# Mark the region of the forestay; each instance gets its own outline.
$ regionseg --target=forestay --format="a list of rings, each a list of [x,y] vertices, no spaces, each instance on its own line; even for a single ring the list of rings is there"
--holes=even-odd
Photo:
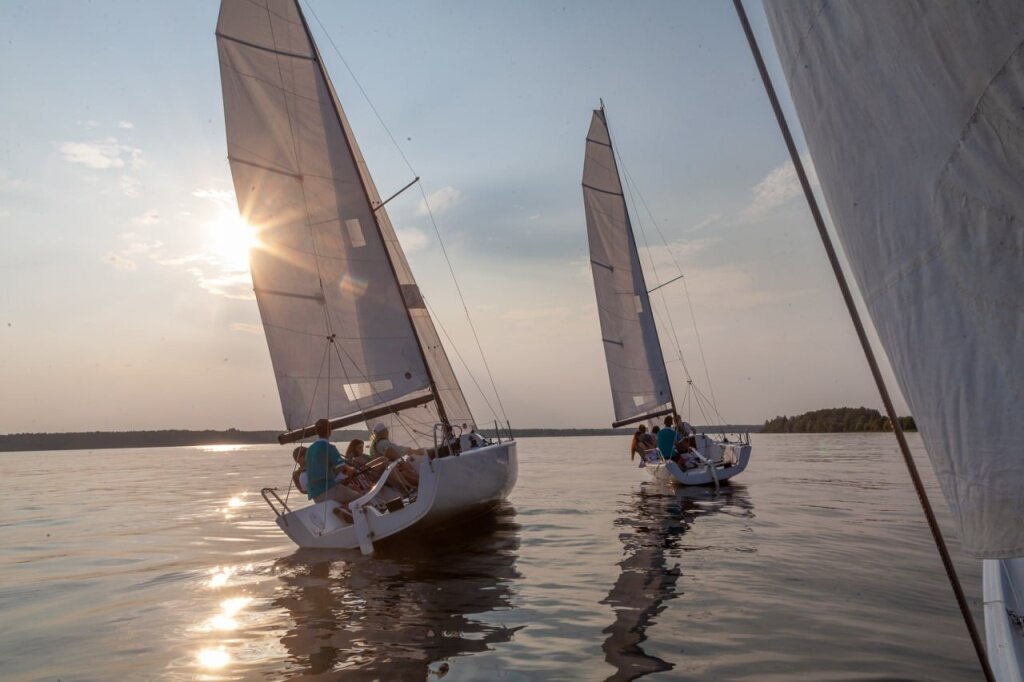
[[[1019,430],[1024,421],[1024,318],[1020,296],[1024,288],[1024,131],[1021,114],[1024,109],[1024,4],[1016,0],[992,0],[986,3],[882,2],[800,2],[770,0],[766,5],[770,26],[828,205],[868,309],[918,427],[967,549],[974,556],[990,558],[1024,555],[1024,455]]]
[[[623,422],[658,411],[672,401],[666,370],[632,228],[626,206],[603,110],[595,110],[588,134],[582,182],[592,268],[605,353],[610,381],[616,421]]]
[[[217,28],[229,156],[237,199],[243,218],[258,231],[259,246],[252,250],[249,263],[288,429],[300,428],[320,417],[341,417],[431,394],[431,377],[452,423],[472,422],[472,418],[407,263],[296,2],[292,0],[224,0]],[[412,408],[400,421],[425,435],[439,414],[436,402]],[[412,440],[412,434],[398,432],[391,435],[399,441]]]

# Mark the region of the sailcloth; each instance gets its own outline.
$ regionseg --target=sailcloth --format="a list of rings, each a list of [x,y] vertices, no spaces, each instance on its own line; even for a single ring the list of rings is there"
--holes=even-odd
[[[408,265],[299,8],[295,0],[223,0],[217,30],[229,157],[240,213],[257,231],[259,245],[249,255],[252,277],[288,430],[301,428],[322,417],[331,418],[358,415],[385,405],[420,403],[383,419],[395,423],[391,438],[402,441],[428,434],[442,409],[453,423],[472,422],[472,417]]]
[[[671,401],[671,392],[647,290],[614,156],[603,110],[595,110],[588,134],[582,183],[593,277],[616,422],[626,422],[664,409]]]
[[[981,559],[1024,555],[1024,387],[1024,34],[1024,4],[1017,0],[989,0],[985,3],[909,1],[854,2],[770,0],[765,4],[771,29],[829,209],[870,314],[915,419],[967,551]]]

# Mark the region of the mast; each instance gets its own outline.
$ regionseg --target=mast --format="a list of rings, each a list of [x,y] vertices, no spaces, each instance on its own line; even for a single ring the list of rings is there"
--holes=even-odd
[[[295,0],[295,7],[315,56],[315,61],[329,91],[334,112],[342,128],[342,133],[350,152],[355,157],[354,146],[347,120],[342,113],[342,108],[329,75],[324,65],[319,48],[310,30],[299,1]],[[447,429],[450,425],[435,380],[418,334],[415,334],[417,347],[428,377],[431,395],[432,395],[442,422]],[[366,185],[362,172],[359,172],[360,184],[367,202],[371,206],[374,225],[383,243],[384,239],[377,212],[385,210],[382,202],[375,206]],[[394,263],[389,251],[386,247],[384,250],[391,273],[397,285],[401,286]],[[416,326],[406,303],[403,308],[410,326],[415,330]]]
[[[670,410],[663,410],[626,421],[613,422],[613,427],[620,426],[668,414],[675,415],[675,406],[670,377],[662,355],[661,362],[662,368],[665,374],[669,397],[668,404]],[[618,168],[616,155],[604,106],[603,99],[599,99],[600,105],[599,112],[608,134],[609,142],[609,148],[611,149],[613,166],[621,188],[622,186],[622,177]],[[638,252],[635,234],[629,215],[629,210],[623,193],[622,201],[627,223],[627,234],[634,251]],[[638,273],[643,286],[643,290],[649,307],[650,301],[645,277],[641,266]],[[661,349],[660,335],[655,324],[652,329],[656,340]]]

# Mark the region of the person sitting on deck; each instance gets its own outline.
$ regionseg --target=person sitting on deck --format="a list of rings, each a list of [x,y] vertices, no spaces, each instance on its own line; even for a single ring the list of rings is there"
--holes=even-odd
[[[696,447],[696,431],[689,423],[681,420],[677,414],[676,419],[678,432],[676,449],[683,454],[687,453],[692,449]]]
[[[306,458],[307,448],[304,446],[298,446],[293,451],[293,459],[296,463],[297,467],[293,473],[293,483],[300,492],[307,495],[308,481],[308,476]]]
[[[358,485],[354,486],[361,489],[365,487],[367,491],[375,484],[389,464],[388,460],[383,457],[372,458],[366,453],[364,440],[358,439],[352,439],[349,444],[343,459],[353,469],[345,472],[354,475],[354,480]],[[408,491],[411,487],[396,470],[392,475],[394,482],[391,486]]]
[[[382,456],[389,462],[401,461],[392,472],[400,475],[399,480],[406,488],[406,493],[419,484],[419,474],[415,467],[402,458],[409,454],[420,455],[425,454],[421,448],[410,448],[392,443],[389,439],[389,431],[386,424],[379,422],[374,425],[370,446],[370,456],[375,459]]]
[[[641,439],[647,433],[646,425],[640,424],[633,436],[630,447],[631,462],[634,460],[636,455],[639,454],[643,459],[645,451],[641,444]]]
[[[675,445],[677,436],[676,431],[672,428],[673,422],[672,415],[665,417],[664,423],[665,427],[659,430],[657,434],[657,443],[663,457],[667,460],[672,458],[675,453]]]
[[[318,439],[308,447],[306,454],[308,481],[307,497],[317,503],[332,499],[343,505],[335,510],[335,514],[348,523],[352,522],[352,515],[347,509],[347,504],[361,496],[359,492],[336,480],[337,474],[343,463],[341,456],[336,447],[330,443],[331,427],[328,419],[319,419],[314,426]]]

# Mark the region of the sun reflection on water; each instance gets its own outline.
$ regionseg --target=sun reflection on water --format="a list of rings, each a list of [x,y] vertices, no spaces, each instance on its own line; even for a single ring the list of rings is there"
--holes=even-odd
[[[214,670],[223,668],[230,662],[231,658],[223,646],[218,647],[208,647],[200,650],[197,654],[196,659],[198,665],[204,668]]]

